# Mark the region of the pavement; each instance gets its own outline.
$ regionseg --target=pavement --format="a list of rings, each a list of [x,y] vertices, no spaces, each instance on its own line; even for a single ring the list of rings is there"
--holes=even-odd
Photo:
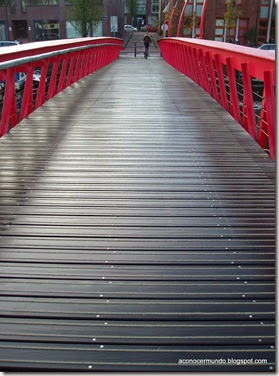
[[[123,38],[125,41],[125,50],[121,51],[121,55],[124,56],[130,56],[130,57],[135,55],[135,45],[136,47],[136,57],[140,58],[144,58],[144,46],[143,39],[146,32],[126,32],[124,36],[123,34]],[[149,57],[160,57],[160,49],[159,49],[157,41],[161,38],[157,33],[149,33],[149,35],[153,41],[150,45],[149,50]]]

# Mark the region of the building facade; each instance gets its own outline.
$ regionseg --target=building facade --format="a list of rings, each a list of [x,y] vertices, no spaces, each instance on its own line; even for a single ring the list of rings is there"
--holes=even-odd
[[[72,38],[81,36],[67,19],[67,16],[71,10],[66,0],[11,0],[10,5],[0,6],[0,40],[19,40],[24,43],[42,40],[47,40]],[[124,20],[124,0],[104,0],[104,15],[102,20],[99,24],[92,28],[91,36],[121,36],[123,32]],[[111,31],[111,16],[117,17],[117,32]]]
[[[42,40],[72,38],[81,36],[67,19],[70,9],[67,0],[11,0],[7,6],[0,6],[0,40],[19,40],[23,42],[29,42]],[[229,41],[243,45],[254,45],[275,41],[275,0],[232,0],[236,13],[235,21],[227,28],[225,17],[226,9],[226,0],[208,0],[204,29],[204,38],[210,40]],[[147,24],[160,27],[164,22],[168,24],[172,15],[171,36],[176,36],[181,12],[186,0],[137,0],[137,18],[134,23],[139,27]],[[125,0],[103,0],[104,8],[104,13],[102,21],[92,29],[91,36],[111,36],[122,37],[124,24],[132,22],[125,8]],[[183,16],[180,32],[181,36],[198,38],[200,33],[200,23],[204,0],[188,0]],[[114,28],[112,28],[112,15],[114,20]],[[171,13],[175,6],[175,12]]]
[[[275,4],[274,0],[232,0],[233,8],[231,12],[231,21],[229,22],[230,15],[228,14],[225,0],[208,0],[204,28],[204,38],[211,40],[231,42],[243,45],[257,45],[275,41]],[[204,0],[188,0],[187,5],[184,11],[183,20],[180,32],[180,36],[198,38],[200,34],[200,23]],[[176,6],[172,21],[171,36],[176,36],[180,15],[186,0],[169,0],[170,8],[168,14],[162,15],[169,21],[172,10]]]

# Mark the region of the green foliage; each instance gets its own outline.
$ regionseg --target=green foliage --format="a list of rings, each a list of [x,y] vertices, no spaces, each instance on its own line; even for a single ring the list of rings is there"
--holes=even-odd
[[[84,37],[90,35],[90,31],[96,27],[101,20],[103,15],[103,0],[68,0],[68,4],[72,6],[71,13],[68,17],[68,19],[79,33]]]
[[[257,37],[256,28],[253,28],[249,29],[247,34],[248,42],[252,44],[253,45],[255,45],[257,41]]]
[[[235,6],[233,1],[231,0],[226,0],[226,11],[224,15],[225,23],[226,28],[229,30],[235,27],[236,23],[236,19],[240,17],[242,14],[241,10],[237,9],[239,8]]]
[[[0,6],[11,6],[12,4],[12,0],[0,0]]]
[[[136,17],[137,15],[137,0],[125,0],[125,2],[127,6],[129,13],[131,16],[132,17]]]

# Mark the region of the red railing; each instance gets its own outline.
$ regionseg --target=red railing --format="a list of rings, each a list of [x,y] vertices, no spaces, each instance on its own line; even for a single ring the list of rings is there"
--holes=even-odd
[[[48,100],[69,86],[83,77],[90,74],[112,62],[118,58],[120,50],[123,49],[123,40],[115,38],[81,38],[77,39],[42,42],[38,42],[12,47],[1,48],[0,53],[0,108],[1,112],[0,127],[0,137],[7,133],[9,129],[13,127]],[[19,73],[22,79],[16,80]]]
[[[163,58],[173,67],[193,80],[206,91],[234,117],[264,149],[268,151],[271,158],[275,160],[275,53],[264,51],[253,48],[240,46],[227,43],[185,38],[165,38],[158,42]]]

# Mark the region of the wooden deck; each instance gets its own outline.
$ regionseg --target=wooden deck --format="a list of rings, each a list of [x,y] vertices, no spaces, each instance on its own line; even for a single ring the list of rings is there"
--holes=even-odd
[[[31,115],[0,141],[0,223],[1,318],[0,331],[0,370],[127,371],[274,371],[274,320],[275,166],[270,159],[217,103],[200,88],[158,58],[149,59],[121,57],[117,62],[73,85]],[[236,365],[241,359],[249,359],[251,363]]]

